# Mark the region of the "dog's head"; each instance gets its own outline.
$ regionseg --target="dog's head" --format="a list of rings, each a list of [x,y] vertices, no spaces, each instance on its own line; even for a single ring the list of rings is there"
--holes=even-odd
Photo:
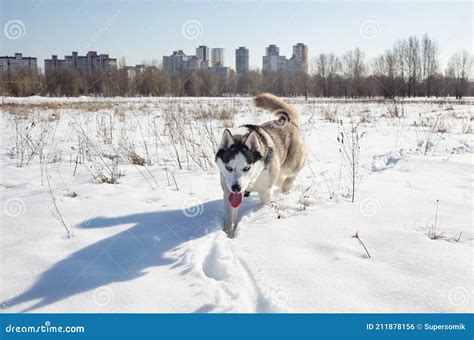
[[[225,181],[225,184],[230,192],[228,200],[231,206],[235,208],[239,206],[242,201],[243,195],[251,183],[256,180],[264,168],[263,152],[257,131],[252,131],[242,134],[236,133],[233,135],[227,128],[223,134],[219,149],[216,155],[216,162]]]

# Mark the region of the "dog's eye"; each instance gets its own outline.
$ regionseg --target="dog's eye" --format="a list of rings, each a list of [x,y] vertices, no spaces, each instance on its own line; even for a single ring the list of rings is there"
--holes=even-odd
[[[245,172],[249,171],[250,170],[250,166],[246,167],[245,166],[242,170]]]
[[[233,169],[229,166],[227,165],[225,165],[225,168],[230,172],[232,172]]]

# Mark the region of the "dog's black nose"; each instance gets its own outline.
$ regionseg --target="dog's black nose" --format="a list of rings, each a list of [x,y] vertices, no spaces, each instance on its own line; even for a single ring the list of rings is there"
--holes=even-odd
[[[235,184],[231,186],[232,191],[237,193],[241,191],[241,189],[240,185],[236,184]]]

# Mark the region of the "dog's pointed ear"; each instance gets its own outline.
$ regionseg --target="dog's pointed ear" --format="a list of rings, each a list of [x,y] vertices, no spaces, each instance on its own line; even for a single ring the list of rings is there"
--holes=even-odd
[[[234,140],[232,135],[229,129],[225,129],[222,136],[220,148],[223,149],[229,148],[233,143],[234,145]]]
[[[261,147],[257,133],[255,131],[251,131],[253,132],[250,132],[246,139],[245,144],[249,149],[260,152],[261,151]]]

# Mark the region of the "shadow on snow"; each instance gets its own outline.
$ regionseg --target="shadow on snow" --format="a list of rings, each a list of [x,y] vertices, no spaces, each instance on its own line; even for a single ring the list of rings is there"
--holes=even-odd
[[[95,289],[116,282],[133,280],[146,274],[146,269],[157,266],[168,265],[175,261],[166,257],[165,253],[190,240],[202,237],[221,228],[222,213],[221,208],[222,200],[215,200],[188,208],[185,215],[183,209],[135,214],[116,217],[98,217],[81,222],[77,227],[84,229],[107,228],[127,224],[133,224],[128,229],[94,243],[79,250],[54,265],[48,270],[42,273],[39,279],[25,292],[2,303],[4,309],[24,303],[36,301],[33,305],[22,311],[27,312],[49,305],[74,295]],[[251,209],[256,207],[256,200],[251,200],[250,204],[242,206],[240,215]],[[159,289],[159,277],[157,277],[157,289]]]

